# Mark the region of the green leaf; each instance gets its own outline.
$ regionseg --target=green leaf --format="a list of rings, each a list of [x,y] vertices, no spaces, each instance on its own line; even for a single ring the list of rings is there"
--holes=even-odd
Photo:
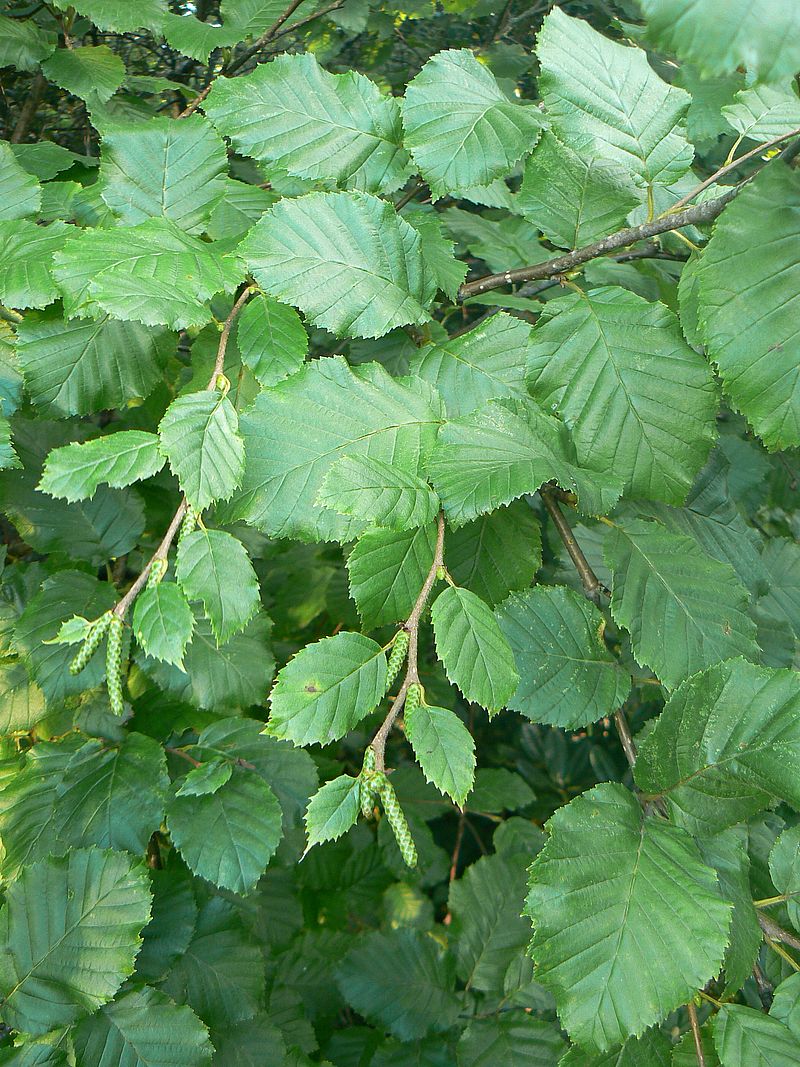
[[[365,523],[318,507],[315,502],[322,480],[334,462],[343,455],[366,455],[389,464],[402,455],[405,469],[417,471],[422,456],[432,447],[439,421],[436,401],[425,387],[411,388],[412,383],[393,380],[378,364],[369,364],[352,371],[340,357],[316,360],[273,388],[263,390],[239,421],[247,458],[241,486],[229,506],[217,510],[217,516],[226,523],[240,518],[275,537],[291,537],[307,540],[349,540],[363,530]]]
[[[217,499],[229,499],[241,481],[244,464],[244,446],[238,431],[238,415],[228,396],[215,389],[182,395],[171,403],[159,425],[160,447],[189,502],[195,510],[202,511]]]
[[[420,704],[416,707],[407,709],[404,717],[406,734],[426,779],[437,787],[439,791],[450,796],[460,808],[463,804],[473,785],[475,771],[475,745],[471,734],[459,717],[452,710]]]
[[[436,283],[423,258],[420,235],[385,201],[366,193],[311,193],[303,197],[282,200],[263,216],[238,249],[257,281],[269,295],[300,308],[312,322],[340,336],[379,337],[398,326],[429,321],[428,309],[436,290]]]
[[[137,860],[118,852],[88,849],[72,851],[66,858],[48,858],[28,867],[8,889],[0,923],[0,939],[5,947],[0,964],[0,989],[4,997],[3,1014],[9,1025],[32,1034],[40,1034],[89,1014],[111,999],[131,971],[140,942],[140,931],[148,921],[151,897],[145,870]]]
[[[0,300],[9,307],[24,309],[32,307],[41,308],[55,300],[58,294],[52,275],[53,255],[62,248],[70,233],[70,228],[61,222],[55,222],[44,228],[28,221],[0,221]]]
[[[125,993],[78,1026],[73,1036],[78,1067],[99,1067],[105,1063],[114,1062],[130,1067],[200,1067],[210,1064],[213,1050],[207,1030],[190,1008],[176,1005],[163,993],[146,986]]]
[[[213,22],[204,22],[189,15],[178,15],[168,12],[164,17],[161,30],[170,46],[180,52],[205,64],[215,49],[229,47],[244,39],[247,35],[246,28],[234,24],[226,20],[226,24],[221,26]]]
[[[478,62],[472,51],[451,49],[439,53],[428,61],[417,76],[408,84],[402,106],[405,143],[435,199],[475,185],[488,185],[491,181],[508,173],[516,162],[534,146],[544,123],[541,115],[533,105],[514,102],[503,93],[490,70]]]
[[[687,1033],[688,1044],[683,1040],[673,1047],[662,1032],[658,1028],[647,1031],[641,1038],[631,1037],[622,1046],[607,1053],[595,1054],[573,1046],[559,1062],[559,1067],[697,1067],[697,1058],[692,1035]],[[707,1067],[719,1067],[718,1060],[712,1058],[711,1035],[703,1028],[702,1035]],[[691,1059],[679,1059],[685,1048]]]
[[[706,555],[692,538],[669,532],[655,523],[634,520],[614,527],[604,543],[605,559],[613,574],[610,611],[615,621],[630,633],[633,652],[637,660],[650,668],[669,689],[706,666],[741,655],[758,658],[754,624],[747,614],[748,592],[737,580],[733,568]]]
[[[1,662],[0,667],[0,737],[18,732],[27,733],[46,715],[46,709],[44,695],[38,685],[30,678],[23,662]]]
[[[74,443],[52,450],[48,455],[38,489],[71,502],[92,497],[99,485],[104,483],[117,488],[122,488],[155,475],[162,467],[165,461],[158,451],[158,438],[155,434],[137,430],[121,431],[83,443]]]
[[[80,161],[89,166],[89,157],[82,156],[48,140],[43,140],[29,144],[14,144],[12,148],[18,161],[24,169],[42,181],[48,181],[63,172],[70,169],[74,163]]]
[[[194,627],[194,619],[188,603],[181,589],[174,582],[162,581],[153,586],[145,588],[136,599],[132,623],[136,639],[148,656],[173,664],[183,670],[183,658],[187,643],[191,640]]]
[[[223,255],[213,244],[205,243],[187,234],[170,219],[158,217],[125,228],[123,241],[118,230],[89,229],[71,238],[56,256],[54,272],[68,317],[95,315],[101,310],[120,319],[129,319],[149,325],[165,325],[175,329],[204,325],[212,319],[207,305],[210,298],[220,292],[232,292],[244,274],[235,257]]]
[[[792,88],[772,85],[761,85],[738,91],[733,102],[721,109],[726,121],[743,137],[760,143],[787,134],[800,127],[800,100]]]
[[[434,601],[431,611],[437,653],[451,682],[457,685],[468,701],[475,701],[492,712],[502,708],[512,696],[519,681],[519,676],[514,666],[513,654],[488,605],[475,594],[466,589],[449,586]]]
[[[302,367],[308,348],[308,337],[299,315],[295,310],[267,297],[259,295],[247,304],[238,319],[236,338],[243,363],[251,370],[262,386],[272,386]]]
[[[531,507],[525,501],[518,501],[447,533],[447,567],[456,583],[471,590],[492,606],[502,602],[514,589],[523,589],[531,585],[542,560],[541,530]]]
[[[32,401],[42,413],[57,418],[124,406],[129,400],[148,396],[161,378],[163,365],[174,342],[174,335],[136,323],[115,321],[106,315],[94,320],[79,319],[64,321],[61,316],[52,313],[39,317],[28,315],[18,329],[17,357]]]
[[[233,772],[233,764],[227,761],[215,759],[191,769],[176,790],[176,796],[180,797],[189,796],[203,796],[215,793],[230,779]]]
[[[218,79],[202,107],[220,131],[230,138],[237,151],[286,170],[290,174],[315,180],[329,179],[344,187],[374,192],[391,193],[402,185],[410,172],[408,153],[401,147],[402,134],[398,102],[393,98],[383,95],[373,82],[355,71],[334,75],[321,68],[313,54],[283,55],[256,68],[253,72],[237,79]]]
[[[165,118],[151,118],[147,122],[113,126],[104,132],[100,177],[102,198],[126,225],[136,225],[151,217],[163,217],[171,220],[187,234],[195,234],[203,231],[212,211],[225,193],[228,162],[224,143],[209,124],[196,114],[179,121]]]
[[[355,601],[365,628],[370,629],[385,623],[398,622],[407,618],[433,562],[436,538],[436,528],[432,524],[415,530],[400,532],[380,530],[369,531],[361,536],[348,557],[347,564],[351,595]]]
[[[791,923],[797,929],[800,924],[800,856],[800,826],[791,826],[782,832],[775,843],[769,857],[769,868],[772,881],[778,893],[787,895],[786,906]]]
[[[531,1017],[521,1011],[489,1018],[473,1020],[462,1034],[457,1047],[457,1067],[490,1067],[501,1063],[506,1067],[552,1067],[567,1047],[556,1027],[551,1023]]]
[[[693,63],[702,72],[711,76],[732,71],[743,65],[760,81],[774,82],[784,77],[794,75],[800,63],[800,44],[797,39],[800,28],[800,14],[794,6],[770,2],[764,7],[756,7],[744,0],[731,0],[722,8],[712,0],[640,0],[648,23],[648,35],[659,47]]]
[[[164,0],[137,0],[133,6],[126,0],[81,0],[73,5],[70,0],[54,0],[56,7],[68,10],[70,6],[74,6],[78,12],[93,22],[101,30],[122,34],[148,29],[159,33],[166,11]]]
[[[557,811],[548,824],[550,839],[532,864],[526,911],[536,921],[531,949],[540,982],[554,994],[559,1015],[572,1040],[600,1052],[646,1030],[692,997],[720,968],[727,939],[731,908],[719,895],[715,874],[702,863],[696,845],[685,832],[654,816],[644,817],[637,799],[621,785],[609,783],[597,786]],[[679,937],[665,939],[664,930],[674,929],[676,914],[681,916]]]
[[[375,931],[366,935],[346,956],[337,971],[338,984],[347,1001],[358,1013],[375,1022],[403,1041],[412,1040],[429,1032],[446,1030],[455,1022],[460,1006],[460,999],[455,991],[455,971],[452,960],[431,937],[412,929],[398,929],[387,933]]]
[[[96,102],[105,103],[119,89],[125,79],[126,69],[122,59],[106,45],[59,48],[42,64],[42,72],[57,85],[92,105]]]
[[[569,427],[580,465],[622,477],[631,495],[681,504],[706,459],[716,434],[717,392],[709,364],[684,341],[676,316],[662,304],[651,304],[625,289],[605,287],[591,293],[570,295],[556,302],[556,311],[532,330],[528,364],[528,380],[532,394],[545,410],[557,409]]]
[[[796,637],[800,638],[800,546],[790,539],[773,538],[765,545],[762,561],[767,571],[770,585],[769,592],[762,602],[772,612],[789,623]]]
[[[621,482],[611,475],[601,475],[578,468],[572,444],[563,423],[544,413],[533,401],[490,400],[477,412],[443,424],[435,448],[427,463],[432,482],[452,523],[461,525],[535,491],[548,481],[555,480],[564,488],[578,493],[581,510],[601,515],[611,508],[619,497]]]
[[[422,243],[421,247],[423,258],[437,285],[451,300],[455,301],[460,286],[464,281],[468,268],[467,264],[454,257],[455,245],[444,232],[444,220],[440,214],[434,210],[414,209],[405,209],[403,216],[421,235]]]
[[[464,243],[471,254],[483,260],[493,272],[502,272],[510,269],[544,261],[552,255],[539,241],[539,233],[526,219],[511,216],[496,218],[489,218],[457,208],[449,208],[441,214],[446,227],[458,241]],[[524,306],[530,310],[530,302]],[[514,300],[506,295],[505,300]],[[502,306],[514,306],[509,303]]]
[[[507,705],[535,722],[546,723],[568,729],[576,729],[607,716],[622,704],[630,691],[630,680],[603,642],[604,619],[598,609],[577,593],[563,587],[539,587],[513,594],[495,612],[501,628],[512,650],[521,681]]]
[[[167,824],[172,840],[187,864],[195,874],[235,893],[248,893],[253,889],[266,868],[282,837],[280,806],[271,788],[257,773],[237,767],[229,779],[214,792],[200,795],[174,794],[167,804]]]
[[[454,419],[481,407],[486,400],[499,397],[526,397],[525,367],[531,330],[528,323],[500,311],[463,335],[425,346],[410,362],[410,371],[434,385],[444,400],[448,416]]]
[[[704,862],[717,872],[721,895],[733,904],[732,922],[723,967],[725,974],[725,993],[732,993],[741,988],[751,974],[762,944],[762,935],[753,901],[750,879],[750,861],[747,852],[747,834],[745,828],[734,828],[709,837],[704,834],[697,839]]]
[[[224,184],[223,197],[213,209],[206,228],[208,235],[215,240],[230,240],[244,235],[262,215],[267,210],[276,202],[278,196],[274,191],[228,178]]]
[[[386,687],[386,657],[380,645],[361,634],[344,631],[306,646],[280,671],[270,697],[271,712],[268,724],[269,733],[277,737],[291,740],[295,744],[326,744],[343,736],[357,725],[363,717],[374,709],[383,697]]]
[[[342,514],[363,520],[369,523],[401,530],[421,526],[434,520],[439,510],[439,501],[429,485],[420,477],[396,464],[389,464],[365,455],[345,456],[331,466],[320,487],[316,503]]]
[[[649,64],[644,50],[615,42],[592,28],[588,22],[568,16],[561,8],[555,8],[547,17],[538,38],[536,50],[541,67],[539,86],[546,112],[559,139],[566,144],[579,146],[608,161],[620,164],[638,186],[671,185],[688,171],[694,152],[685,137],[682,121],[691,99],[686,92],[661,80]]]
[[[675,691],[654,727],[642,743],[636,769],[636,780],[647,792],[665,792],[684,823],[696,833],[714,832],[739,822],[770,804],[772,796],[800,805],[800,729],[797,718],[800,688],[796,672],[761,668],[741,660],[732,660],[695,675]]]
[[[35,71],[41,62],[54,51],[57,41],[55,33],[43,30],[31,19],[21,19],[0,15],[0,67],[13,66],[22,71]]]
[[[201,600],[218,642],[222,644],[245,627],[260,606],[258,579],[249,558],[247,551],[238,539],[223,531],[198,529],[184,538],[178,547],[177,578],[188,599]]]
[[[20,468],[22,464],[12,444],[11,437],[11,426],[6,418],[0,415],[0,470],[15,468]]]
[[[800,370],[797,357],[798,348],[794,330],[800,302],[798,295],[800,268],[796,238],[800,231],[800,176],[778,162],[761,173],[723,213],[699,264],[700,319],[711,359],[717,364],[724,390],[771,450],[800,445]]]
[[[35,178],[24,169],[17,160],[8,142],[0,141],[0,220],[18,220],[38,213],[41,203],[41,189]],[[0,25],[0,31],[7,20],[3,19]]]
[[[590,155],[577,152],[567,143],[563,143],[552,133],[546,132],[534,152],[526,161],[523,181],[515,201],[515,210],[536,226],[551,242],[560,247],[574,249],[593,242],[623,227],[628,215],[640,202],[640,196],[627,171],[618,162],[605,158],[605,153],[597,151]]]
[[[723,1067],[796,1067],[798,1060],[798,1038],[783,1022],[756,1010],[742,1005],[723,1005],[714,1022],[714,1042]]]
[[[94,845],[142,854],[151,835],[162,823],[168,782],[164,752],[160,745],[142,734],[128,733],[118,747],[108,746],[97,740],[88,740],[71,758],[57,787],[58,799],[54,814],[60,841],[72,847]]]
[[[800,987],[800,983],[794,973],[778,985],[770,1012],[771,1016],[784,1023],[797,1038],[800,1033]]]
[[[306,853],[316,844],[338,839],[356,823],[360,810],[360,793],[358,779],[345,774],[328,782],[311,798],[305,816],[307,839]]]

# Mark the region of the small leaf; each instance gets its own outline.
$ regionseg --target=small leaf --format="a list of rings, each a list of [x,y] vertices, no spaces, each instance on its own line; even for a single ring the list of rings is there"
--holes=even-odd
[[[229,398],[214,389],[177,397],[167,410],[159,426],[162,452],[166,455],[183,491],[196,511],[201,511],[217,499],[229,499],[240,482],[244,467],[244,446],[238,431],[238,416]]]
[[[308,348],[308,336],[299,315],[294,309],[262,295],[258,295],[247,304],[238,319],[236,338],[243,362],[253,373],[262,386],[271,386],[292,374],[303,364]]]
[[[367,456],[345,456],[332,465],[322,484],[317,497],[317,503],[343,514],[357,517],[380,526],[401,530],[425,525],[435,519],[439,509],[438,498],[428,484],[418,476],[396,464],[391,465]]]
[[[194,619],[189,605],[180,588],[173,582],[163,581],[144,589],[136,599],[132,621],[134,633],[137,640],[147,655],[184,669],[183,656],[194,629]]]
[[[450,796],[458,806],[462,806],[473,785],[475,768],[474,741],[468,729],[454,712],[443,708],[420,704],[415,708],[406,710],[404,717],[406,734],[427,781],[432,782],[441,792]]]
[[[16,158],[10,144],[0,140],[0,220],[16,220],[37,214],[41,205],[41,189],[37,180],[22,167]],[[3,48],[2,31],[11,20],[0,16],[0,48]],[[14,24],[21,25],[15,19]]]
[[[408,617],[425,578],[433,562],[436,539],[436,529],[434,523],[415,530],[399,532],[378,529],[364,533],[355,544],[347,560],[350,590],[366,629],[371,629],[381,624],[400,622]]]
[[[93,106],[96,102],[105,103],[119,89],[125,79],[126,69],[122,59],[106,45],[58,48],[42,66],[42,70],[49,80]]]
[[[718,1013],[713,1026],[714,1043],[723,1067],[793,1067],[797,1064],[798,1038],[787,1025],[773,1017],[746,1006],[725,1004]]]
[[[99,485],[104,483],[116,488],[122,488],[155,475],[165,463],[158,449],[159,441],[157,435],[143,431],[131,430],[118,432],[83,443],[72,443],[49,452],[38,488],[42,491],[72,502],[82,499],[91,499]]]
[[[26,220],[9,222],[0,222],[0,299],[5,305],[18,309],[43,308],[57,298],[58,292],[52,273],[54,254],[61,250],[70,234],[70,228],[58,220],[45,227]]]
[[[176,790],[176,796],[203,796],[215,793],[230,779],[233,772],[233,767],[230,761],[215,759],[191,769]]]
[[[337,839],[356,823],[360,808],[358,779],[347,775],[342,775],[324,784],[310,800],[305,816],[307,839],[306,853],[316,844]]]
[[[245,627],[260,606],[259,586],[257,577],[245,548],[238,539],[223,531],[198,529],[186,536],[179,544],[176,573],[178,581],[187,597],[194,600],[201,600],[218,642],[222,644]]]

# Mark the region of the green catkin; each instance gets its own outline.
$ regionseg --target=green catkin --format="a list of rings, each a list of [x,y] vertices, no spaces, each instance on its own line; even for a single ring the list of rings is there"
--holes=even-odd
[[[422,689],[421,685],[414,683],[408,687],[406,695],[404,709],[406,714],[412,712],[418,708],[421,702],[422,696]]]
[[[198,520],[198,513],[190,506],[188,506],[180,528],[177,544],[179,548],[187,536],[195,530]]]
[[[70,675],[77,675],[86,667],[100,644],[111,622],[111,613],[107,612],[92,623],[87,635],[77,654],[70,665],[69,670]]]
[[[376,774],[375,769],[375,753],[371,746],[366,750],[359,782],[359,794],[361,810],[363,817],[368,820],[374,817],[374,807],[377,796],[375,785]]]
[[[124,705],[122,689],[122,669],[123,621],[118,616],[114,616],[111,621],[108,634],[106,657],[106,678],[109,700],[112,712],[118,716],[122,716],[124,712]]]
[[[146,584],[146,588],[150,589],[154,588],[159,584],[167,570],[168,563],[166,559],[162,558],[158,558],[153,560],[151,565]]]
[[[390,687],[397,676],[404,661],[405,661],[409,645],[409,636],[408,632],[404,630],[399,630],[393,641],[388,659],[386,687],[387,692]]]
[[[393,832],[403,859],[408,867],[415,868],[417,864],[417,851],[407,822],[394,790],[385,774],[378,772],[376,776],[379,796],[387,819]]]

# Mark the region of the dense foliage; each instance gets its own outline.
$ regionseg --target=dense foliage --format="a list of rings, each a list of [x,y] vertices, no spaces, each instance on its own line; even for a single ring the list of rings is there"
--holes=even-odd
[[[321,0],[13,0],[0,6],[0,501],[4,547],[0,588],[0,1063],[26,1067],[304,1067],[788,1067],[800,1065],[800,622],[800,168],[800,6],[792,0]]]

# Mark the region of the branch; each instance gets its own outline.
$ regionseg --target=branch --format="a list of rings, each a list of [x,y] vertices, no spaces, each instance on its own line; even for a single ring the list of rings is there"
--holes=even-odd
[[[388,736],[396,719],[403,707],[409,686],[419,683],[418,664],[418,649],[419,623],[437,576],[438,569],[443,566],[443,555],[445,524],[444,513],[440,511],[437,522],[437,535],[433,561],[411,612],[403,627],[409,633],[409,645],[407,657],[407,670],[402,684],[381,726],[374,737],[371,746],[375,754],[376,769],[382,772],[385,768],[385,747]]]
[[[29,94],[22,108],[16,125],[9,139],[10,143],[15,144],[21,143],[27,134],[44,92],[47,82],[40,69],[36,74],[32,82]]]
[[[706,1067],[706,1062],[702,1046],[702,1040],[696,1010],[694,1003],[690,1001],[687,1006],[688,1015],[696,1052],[698,1067]]]
[[[580,578],[585,596],[598,606],[601,594],[609,595],[609,591],[600,582],[574,537],[572,530],[550,488],[542,487],[539,493],[562,541],[571,559]]]
[[[795,949],[800,951],[800,938],[783,928],[773,920],[762,913],[758,913],[758,918],[759,924],[762,931],[769,939],[786,944]]]

